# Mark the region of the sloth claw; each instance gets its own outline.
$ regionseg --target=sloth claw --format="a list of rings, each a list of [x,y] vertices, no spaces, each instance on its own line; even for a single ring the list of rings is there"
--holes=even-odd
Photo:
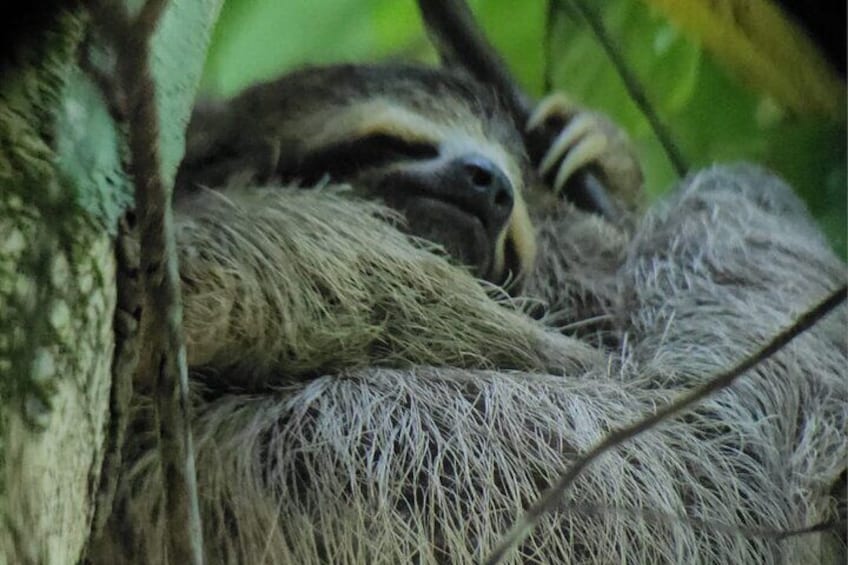
[[[554,190],[556,194],[560,194],[566,183],[576,171],[600,159],[608,145],[607,137],[601,134],[595,133],[590,133],[578,141],[566,155],[560,166],[553,184]]]
[[[579,106],[562,92],[557,92],[547,96],[539,102],[527,122],[525,130],[530,131],[536,129],[549,119],[553,117],[566,118],[571,116],[579,110]]]
[[[556,164],[562,159],[567,156],[569,151],[585,136],[598,127],[591,115],[583,114],[572,119],[556,138],[551,145],[542,160],[539,166],[539,172],[543,175],[548,174]]]
[[[642,174],[632,146],[624,133],[600,113],[585,110],[561,93],[555,93],[545,98],[539,103],[527,122],[526,131],[532,131],[546,125],[554,124],[562,129],[552,142],[540,161],[538,167],[539,174],[544,178],[556,172],[551,186],[556,194],[561,194],[569,179],[578,171],[587,166],[594,165],[603,183],[614,198],[623,200],[628,205],[636,204],[641,195]]]

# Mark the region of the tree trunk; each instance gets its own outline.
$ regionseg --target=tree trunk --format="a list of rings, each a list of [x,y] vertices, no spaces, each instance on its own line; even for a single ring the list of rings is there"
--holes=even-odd
[[[20,39],[0,72],[0,347],[0,563],[78,563],[94,523],[96,504],[109,432],[113,354],[117,348],[113,325],[116,303],[116,264],[114,246],[118,221],[132,201],[132,188],[124,171],[125,138],[121,127],[111,116],[108,103],[83,61],[108,60],[102,38],[90,32],[90,19],[83,10],[56,10]],[[183,150],[183,133],[203,65],[208,40],[221,0],[196,2],[172,2],[154,39],[152,63],[157,85],[164,179],[172,179]]]

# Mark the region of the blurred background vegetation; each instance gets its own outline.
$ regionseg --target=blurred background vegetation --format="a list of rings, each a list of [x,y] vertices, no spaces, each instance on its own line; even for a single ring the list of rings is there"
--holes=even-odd
[[[778,92],[753,79],[762,74],[782,78],[799,87],[798,98],[803,102],[810,81],[793,71],[808,68],[812,63],[783,36],[772,37],[775,46],[790,46],[794,60],[780,60],[766,44],[754,45],[753,58],[733,40],[735,30],[711,39],[697,30],[712,32],[719,23],[691,18],[687,6],[707,5],[701,0],[672,2],[656,0],[584,0],[600,14],[606,30],[693,169],[717,162],[748,160],[768,165],[786,178],[802,196],[840,254],[846,257],[846,134],[844,98],[844,56],[837,65],[836,113],[796,107]],[[349,61],[359,62],[397,59],[435,62],[435,55],[426,40],[414,0],[229,0],[223,9],[208,57],[202,89],[205,96],[230,96],[246,86],[303,65]],[[567,1],[541,0],[471,0],[471,6],[488,35],[528,91],[539,97],[548,85],[567,92],[583,104],[606,112],[629,132],[643,160],[648,193],[654,198],[673,186],[676,177],[670,163],[595,35]],[[843,36],[835,45],[844,49],[845,1],[837,1],[837,10],[818,22],[835,23]],[[747,9],[763,0],[727,0],[708,4]],[[832,33],[818,33],[833,44]],[[780,34],[771,24],[764,33]]]

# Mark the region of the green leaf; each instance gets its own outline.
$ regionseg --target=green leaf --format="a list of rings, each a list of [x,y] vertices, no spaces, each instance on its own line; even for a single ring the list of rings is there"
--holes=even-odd
[[[774,3],[766,0],[652,0],[643,0],[648,4],[655,7],[697,40],[734,72],[739,79],[768,94],[799,114],[815,114],[840,119],[845,117],[845,83],[827,62],[810,39]]]

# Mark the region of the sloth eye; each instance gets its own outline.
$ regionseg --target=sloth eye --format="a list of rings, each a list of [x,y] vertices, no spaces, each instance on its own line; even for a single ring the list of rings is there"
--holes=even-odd
[[[425,142],[410,141],[402,138],[383,133],[376,133],[353,141],[349,146],[349,150],[352,156],[366,161],[371,157],[377,158],[404,159],[416,160],[433,158],[439,155],[435,147]]]
[[[385,133],[377,133],[349,141],[331,145],[314,152],[303,159],[297,168],[296,175],[304,180],[306,184],[318,180],[326,175],[336,179],[341,179],[367,169],[410,160],[424,160],[438,157],[438,149],[427,142],[411,141]]]

